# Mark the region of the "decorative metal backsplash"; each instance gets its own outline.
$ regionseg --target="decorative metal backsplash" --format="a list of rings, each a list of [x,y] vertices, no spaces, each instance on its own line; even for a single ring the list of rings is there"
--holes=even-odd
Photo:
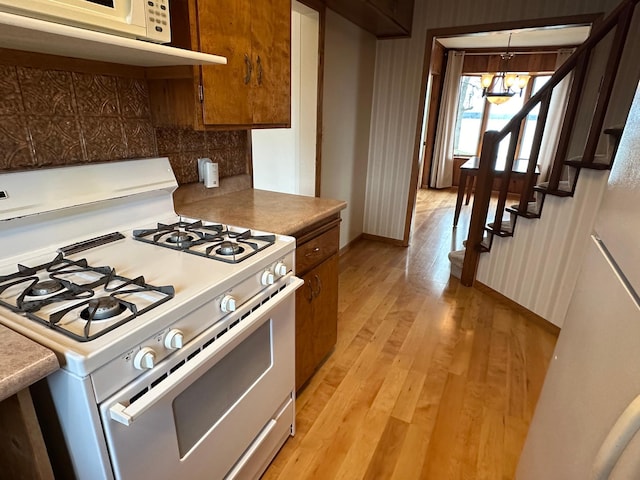
[[[168,128],[154,129],[151,120],[147,83],[144,79],[6,65],[0,65],[0,170],[16,170],[102,161],[159,156],[168,156],[180,184],[197,182],[197,157],[208,157],[218,163],[221,177],[248,173],[248,150],[247,131],[223,132],[200,132],[188,129]]]

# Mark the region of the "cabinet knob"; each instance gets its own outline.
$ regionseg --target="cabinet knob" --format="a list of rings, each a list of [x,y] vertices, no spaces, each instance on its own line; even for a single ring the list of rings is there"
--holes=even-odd
[[[314,249],[306,253],[305,252],[305,257],[309,257],[315,255],[320,252],[320,247],[315,247]]]

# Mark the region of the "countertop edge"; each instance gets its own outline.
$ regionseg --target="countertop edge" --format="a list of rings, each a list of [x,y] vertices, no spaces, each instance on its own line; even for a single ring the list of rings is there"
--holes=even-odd
[[[0,401],[13,395],[59,369],[59,362],[54,352],[3,325],[0,325],[0,341],[4,347],[0,353]]]
[[[293,235],[322,220],[338,213],[347,207],[347,203],[342,200],[331,199],[267,191],[256,189],[247,189],[228,194],[188,203],[175,202],[175,208],[177,213],[188,217],[195,218],[285,235]]]

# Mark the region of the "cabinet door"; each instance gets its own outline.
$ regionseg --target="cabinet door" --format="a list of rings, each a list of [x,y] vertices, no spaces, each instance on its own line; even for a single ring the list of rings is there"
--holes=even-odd
[[[252,2],[251,7],[252,58],[254,69],[251,93],[251,101],[254,125],[290,125],[291,119],[291,0],[272,0],[267,1]]]
[[[315,296],[313,304],[314,314],[314,339],[313,348],[316,361],[316,366],[327,356],[335,345],[337,338],[337,317],[338,295],[338,255],[334,255],[311,272]]]
[[[296,292],[296,389],[298,389],[309,379],[325,357],[330,353],[336,342],[337,338],[338,273],[338,255],[335,254],[318,266],[304,275],[305,285]]]
[[[227,57],[227,65],[219,65],[202,66],[203,103],[203,124],[208,125],[218,124],[241,125],[248,125],[252,123],[252,115],[250,101],[251,80],[254,75],[251,56],[251,15],[252,3],[270,4],[267,2],[252,2],[248,0],[198,0],[198,26],[201,52],[221,55]]]

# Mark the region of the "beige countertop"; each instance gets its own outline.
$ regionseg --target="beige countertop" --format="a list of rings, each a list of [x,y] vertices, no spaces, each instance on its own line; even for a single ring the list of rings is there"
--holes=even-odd
[[[0,401],[11,396],[60,368],[58,360],[52,351],[4,326],[0,325],[0,369]]]
[[[247,189],[188,203],[183,203],[178,200],[188,198],[183,194],[178,196],[174,195],[175,206],[177,213],[190,217],[287,235],[291,235],[327,217],[339,212],[347,206],[345,201],[279,193],[254,189]],[[190,186],[179,187],[178,192],[182,189],[197,189],[198,185]]]

